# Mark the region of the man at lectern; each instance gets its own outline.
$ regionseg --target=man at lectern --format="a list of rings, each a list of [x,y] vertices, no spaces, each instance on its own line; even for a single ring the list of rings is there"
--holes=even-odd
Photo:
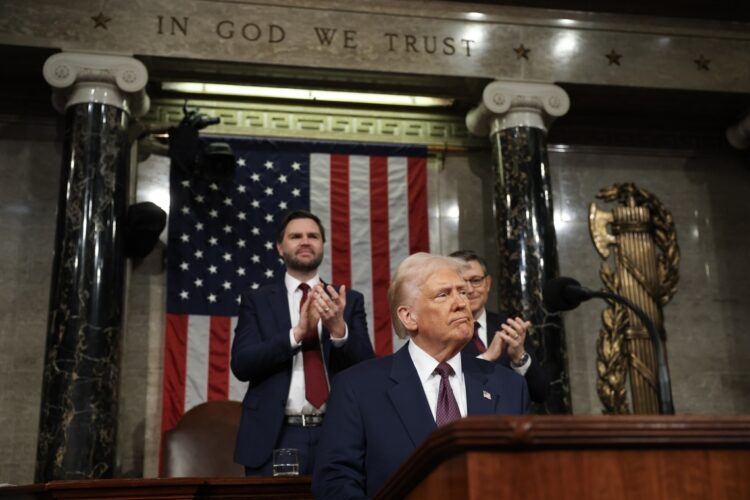
[[[468,286],[462,276],[467,263],[455,258],[419,253],[404,259],[394,274],[389,291],[391,318],[397,334],[411,340],[394,355],[364,362],[339,374],[334,380],[317,455],[313,479],[313,493],[319,499],[360,498],[372,496],[409,455],[435,429],[468,415],[521,414],[527,412],[529,397],[525,379],[501,364],[491,363],[460,351],[473,337],[473,317],[467,296]]]

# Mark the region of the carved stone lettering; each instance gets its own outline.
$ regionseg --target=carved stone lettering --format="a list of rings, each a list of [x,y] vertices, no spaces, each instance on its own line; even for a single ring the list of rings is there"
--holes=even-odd
[[[164,16],[159,15],[157,18],[158,23],[157,34],[161,35],[168,34],[172,36],[179,34],[186,36],[188,35],[188,17],[179,18],[172,16],[165,20]]]
[[[382,35],[386,38],[389,52],[422,53],[431,55],[436,54],[440,54],[448,56],[452,56],[457,54],[456,45],[456,40],[452,37],[448,36],[444,37],[439,37],[435,35],[421,35],[390,33],[385,33]],[[468,39],[461,39],[459,43],[459,48],[463,48],[462,54],[470,58],[472,45],[477,41]]]
[[[663,23],[635,22],[628,16],[571,15],[574,22],[562,23],[553,16],[530,16],[522,11],[512,12],[490,2],[484,4],[482,22],[453,7],[438,14],[430,1],[406,3],[395,0],[376,2],[355,2],[292,0],[282,2],[182,0],[150,0],[146,2],[92,2],[88,0],[42,1],[0,0],[0,36],[0,45],[60,49],[76,52],[135,53],[143,56],[238,63],[281,64],[286,66],[439,75],[450,74],[483,78],[503,78],[512,81],[552,81],[563,77],[569,83],[695,90],[743,93],[750,91],[750,64],[736,64],[750,53],[750,38],[745,28],[728,23],[705,25],[673,19]],[[601,64],[601,55],[631,49],[624,58],[632,65]],[[519,47],[532,53],[526,59],[510,50]],[[655,66],[660,71],[638,71]]]
[[[269,43],[282,43],[286,37],[286,33],[283,27],[275,24],[270,24],[263,26],[252,22],[242,23],[238,23],[228,20],[222,20],[216,24],[216,34],[223,39],[242,39],[251,42],[263,41]]]

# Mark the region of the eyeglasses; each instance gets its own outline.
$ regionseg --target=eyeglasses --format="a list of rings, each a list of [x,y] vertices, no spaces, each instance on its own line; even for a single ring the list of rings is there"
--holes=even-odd
[[[483,284],[485,279],[487,276],[486,274],[480,277],[476,277],[466,280],[471,286],[475,288],[479,287]]]

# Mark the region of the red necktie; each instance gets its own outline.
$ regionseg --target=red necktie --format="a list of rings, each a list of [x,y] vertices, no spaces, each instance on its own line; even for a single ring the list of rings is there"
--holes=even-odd
[[[472,340],[476,348],[480,354],[486,352],[486,347],[479,336],[480,323],[475,321],[474,326],[474,335]]]
[[[461,418],[460,411],[449,381],[449,376],[455,373],[453,369],[447,362],[442,362],[436,367],[435,371],[441,378],[436,410],[436,423],[438,427],[445,425]]]
[[[318,334],[317,325],[312,325],[306,333],[302,340],[302,347],[305,383],[305,394],[307,401],[311,403],[314,407],[319,408],[326,402],[329,392],[328,386],[325,373]],[[302,282],[299,286],[303,293],[300,305],[300,309],[308,298],[308,293],[310,289],[309,285]]]

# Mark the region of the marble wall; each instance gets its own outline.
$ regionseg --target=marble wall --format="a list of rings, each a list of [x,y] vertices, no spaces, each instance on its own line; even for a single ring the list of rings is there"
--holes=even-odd
[[[665,308],[669,355],[676,411],[681,414],[743,414],[750,413],[750,340],[742,330],[750,318],[750,270],[743,260],[750,238],[750,221],[745,214],[750,192],[750,170],[731,155],[702,155],[689,151],[586,149],[557,146],[550,153],[556,225],[561,273],[576,277],[588,287],[599,288],[599,258],[588,236],[587,211],[598,189],[615,182],[632,181],[656,194],[674,213],[682,255],[681,278],[675,299]],[[61,151],[61,132],[55,121],[26,121],[7,116],[0,121],[0,282],[0,425],[5,430],[0,435],[0,482],[27,483],[33,479],[55,218]],[[154,476],[157,470],[165,289],[162,244],[143,261],[133,263],[128,292],[128,311],[123,342],[116,475],[121,476]],[[488,150],[434,157],[429,168],[429,208],[432,251],[447,253],[463,246],[486,253],[492,270],[497,267]],[[603,303],[591,302],[565,315],[573,409],[576,414],[595,414],[601,411],[595,387],[595,344]],[[152,157],[138,167],[137,199],[165,203],[167,176],[165,162]]]
[[[53,120],[30,121],[17,117],[0,116],[0,430],[0,482],[27,483],[33,480],[35,463],[49,295],[52,268],[61,154],[62,128]]]

